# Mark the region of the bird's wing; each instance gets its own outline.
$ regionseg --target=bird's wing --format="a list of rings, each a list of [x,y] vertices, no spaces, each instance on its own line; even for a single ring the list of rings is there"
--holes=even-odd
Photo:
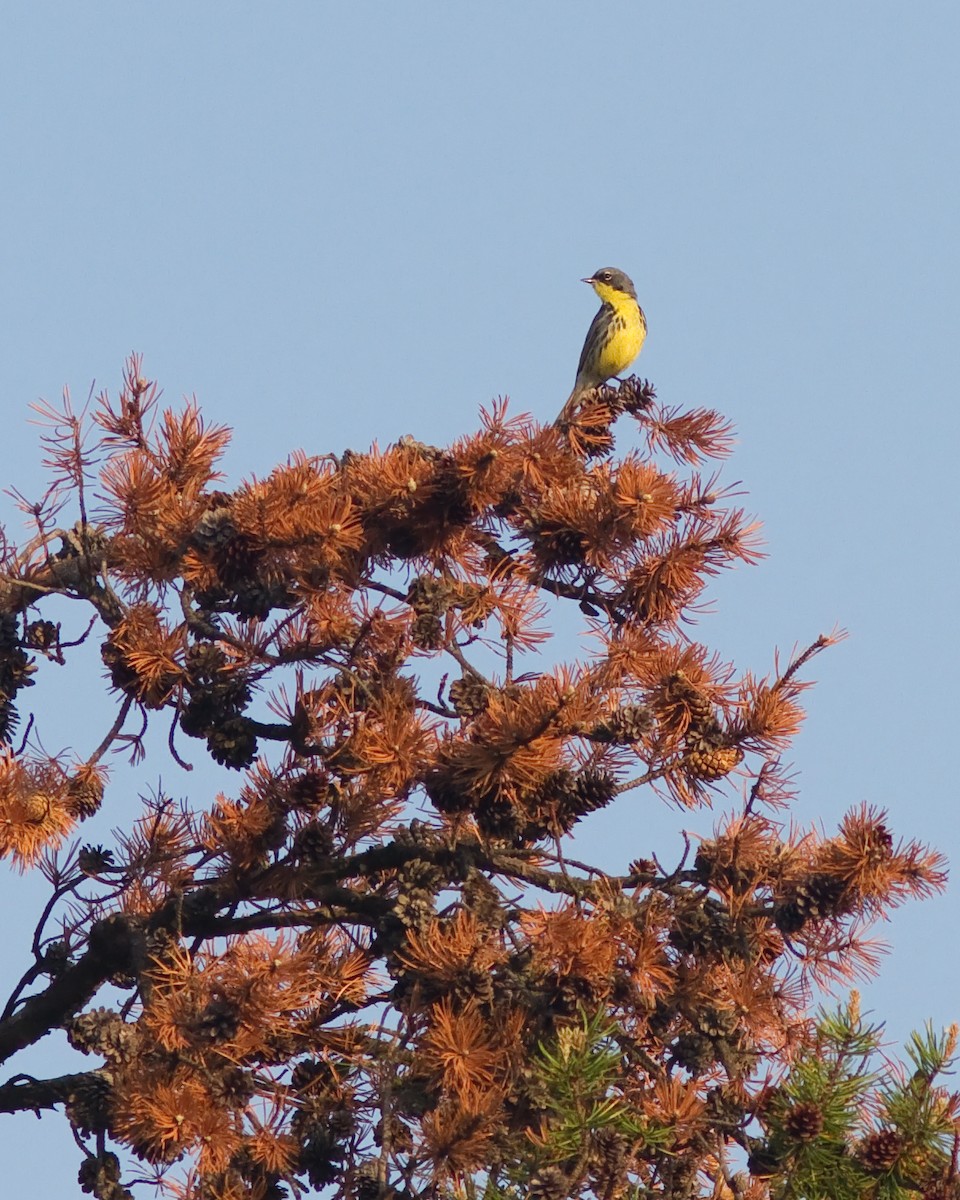
[[[598,349],[603,340],[607,323],[607,315],[605,311],[605,306],[601,306],[595,315],[589,328],[585,339],[578,365],[577,374],[578,381],[586,363],[596,361]]]

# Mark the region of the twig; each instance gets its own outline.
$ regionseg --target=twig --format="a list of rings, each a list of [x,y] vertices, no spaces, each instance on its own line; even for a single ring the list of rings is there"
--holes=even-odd
[[[762,791],[768,776],[776,770],[779,765],[779,759],[773,760],[768,759],[762,765],[751,787],[747,802],[744,807],[744,815],[750,815],[756,802],[762,798]]]
[[[783,674],[774,684],[775,689],[783,686],[813,657],[822,650],[834,644],[846,636],[844,631],[840,630],[836,633],[831,635],[819,635],[815,641],[809,646],[791,663]]]
[[[92,766],[96,764],[112,743],[119,736],[133,701],[133,696],[127,695],[124,700],[113,724],[105,737],[87,760],[85,765]]]
[[[188,772],[193,770],[193,766],[185,761],[179,754],[176,748],[174,739],[179,717],[179,711],[175,710],[168,734],[168,747],[172,756],[179,766]]]
[[[453,657],[461,667],[465,673],[469,674],[478,679],[489,688],[495,688],[493,682],[487,678],[470,663],[455,642],[450,642],[445,647],[446,651]]]
[[[58,643],[60,651],[67,648],[72,648],[85,643],[97,620],[97,616],[95,614],[89,621],[86,629],[80,637],[71,641]]]
[[[40,949],[43,929],[54,908],[61,898],[76,887],[81,877],[74,877],[56,889],[46,903],[35,928],[31,949],[36,961],[23,974],[8,998],[0,1017],[0,1023],[12,1016],[25,989],[44,973],[44,964]]]
[[[616,785],[614,792],[618,795],[663,777],[672,771],[676,764],[672,763],[660,767],[648,770],[645,774]]]
[[[16,752],[17,757],[23,754],[27,744],[29,736],[34,724],[34,714],[31,713],[28,720],[21,742]]]
[[[386,584],[368,577],[362,581],[361,585],[377,591],[384,595],[403,603],[407,603],[407,594],[393,588]]]

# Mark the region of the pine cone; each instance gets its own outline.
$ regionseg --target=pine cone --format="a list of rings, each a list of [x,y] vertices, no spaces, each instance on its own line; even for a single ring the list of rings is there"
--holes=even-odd
[[[723,778],[736,768],[743,759],[743,753],[739,748],[731,746],[713,746],[701,741],[693,748],[687,750],[683,758],[683,762],[689,772],[698,778],[711,781]]]
[[[251,1072],[235,1066],[229,1066],[215,1072],[210,1072],[207,1083],[212,1098],[216,1101],[220,1101],[228,1107],[236,1109],[246,1107],[256,1090],[256,1080]]]
[[[111,1093],[111,1086],[105,1077],[98,1072],[91,1072],[77,1078],[66,1101],[65,1112],[72,1126],[84,1136],[105,1131],[109,1124]]]
[[[212,683],[223,671],[226,665],[226,657],[221,649],[212,643],[201,641],[190,645],[185,654],[185,668],[190,684],[194,686]]]
[[[671,675],[667,681],[666,694],[668,700],[681,703],[686,710],[689,718],[689,730],[696,732],[711,731],[717,727],[714,706],[706,695],[692,683],[683,671],[678,670]]]
[[[607,805],[616,796],[616,781],[612,773],[604,769],[587,767],[576,773],[564,767],[552,772],[539,785],[531,798],[531,809],[536,814],[527,831],[527,836],[535,839],[545,832],[557,838],[570,831],[581,817]]]
[[[441,763],[432,768],[424,780],[424,788],[429,799],[435,808],[442,813],[450,814],[469,811],[471,804],[470,798],[456,781],[451,770]]]
[[[199,518],[193,531],[192,540],[194,546],[201,550],[215,550],[224,553],[237,534],[228,499],[227,503],[216,507],[212,506]]]
[[[101,659],[109,671],[112,685],[118,690],[131,695],[136,695],[139,681],[135,672],[131,670],[122,651],[109,638],[101,644],[100,651]],[[2,687],[2,678],[0,678],[0,687]]]
[[[761,1144],[755,1146],[748,1157],[747,1168],[751,1176],[762,1179],[768,1179],[777,1174],[781,1168],[783,1161],[782,1155],[776,1152],[771,1148]]]
[[[605,1174],[610,1178],[615,1178],[625,1169],[629,1160],[629,1155],[630,1144],[626,1137],[612,1129],[600,1129],[596,1136],[596,1143]]]
[[[510,840],[520,836],[526,825],[522,815],[508,797],[498,794],[494,794],[483,798],[476,806],[475,815],[479,829],[487,836],[499,839]]]
[[[49,943],[43,953],[42,962],[44,973],[52,979],[62,974],[70,962],[70,951],[66,941],[59,939]]]
[[[294,839],[294,852],[301,861],[316,863],[328,861],[332,854],[334,846],[331,831],[326,825],[316,821],[312,821],[297,832]]]
[[[409,586],[405,601],[420,615],[429,614],[435,616],[441,616],[450,606],[451,586],[448,581],[433,575],[423,575],[414,579]]]
[[[798,1102],[791,1107],[784,1118],[783,1127],[789,1137],[800,1142],[807,1142],[816,1139],[823,1129],[824,1119],[822,1109],[816,1104],[812,1102]]]
[[[86,876],[96,876],[109,867],[113,866],[115,859],[113,852],[100,845],[85,845],[78,851],[78,867]]]
[[[411,637],[413,642],[418,648],[429,651],[438,650],[443,646],[444,636],[444,626],[440,618],[432,613],[426,612],[417,616],[411,627]]]
[[[584,563],[587,546],[586,540],[581,530],[562,528],[547,532],[539,529],[531,530],[531,540],[543,560],[550,566],[574,566]]]
[[[738,1024],[736,1015],[733,1011],[719,1008],[713,1005],[709,1005],[703,1009],[698,1011],[695,1016],[695,1023],[699,1032],[713,1039],[730,1037],[736,1033]]]
[[[718,1060],[715,1045],[712,1039],[700,1033],[687,1032],[680,1035],[673,1044],[671,1056],[674,1062],[696,1076],[704,1073]]]
[[[258,746],[256,735],[253,733],[250,722],[245,716],[229,717],[207,733],[207,745],[212,757],[221,765],[235,769],[243,769],[249,767],[256,757]]]
[[[633,414],[647,410],[652,406],[656,398],[655,388],[646,380],[641,380],[635,375],[622,380],[618,392],[618,398],[625,412]]]
[[[408,928],[422,929],[429,924],[435,914],[435,896],[444,883],[441,871],[431,863],[414,860],[402,867],[397,876],[398,893],[394,906],[394,915]]]
[[[319,1092],[331,1086],[334,1081],[334,1074],[329,1064],[325,1060],[307,1058],[296,1063],[291,1074],[291,1087],[298,1092]]]
[[[0,655],[19,646],[19,623],[16,613],[4,612],[0,614]]]
[[[448,692],[450,704],[459,716],[467,718],[476,717],[485,711],[489,704],[490,694],[489,686],[477,676],[468,674],[450,684]]]
[[[658,872],[657,864],[654,860],[642,857],[631,861],[628,865],[628,873],[633,876],[646,877],[655,877]]]
[[[559,1166],[547,1165],[536,1171],[529,1180],[527,1196],[529,1200],[565,1200],[569,1193],[570,1184],[566,1175]]]
[[[336,789],[331,783],[330,777],[320,770],[309,768],[290,778],[287,787],[287,804],[290,809],[309,812],[320,808],[329,806],[335,797]]]
[[[587,767],[578,772],[574,778],[575,802],[578,806],[578,814],[582,815],[603,807],[610,803],[616,794],[616,780],[612,773],[604,769]]]
[[[45,650],[59,646],[60,624],[45,620],[37,620],[32,622],[27,626],[24,644],[34,649]]]
[[[934,1181],[924,1187],[921,1200],[957,1200],[960,1195],[960,1180],[946,1177]]]
[[[212,1043],[228,1041],[235,1036],[239,1028],[239,1019],[235,1005],[224,996],[217,995],[212,997],[203,1011],[192,1023],[192,1031],[199,1040]]]
[[[264,621],[274,608],[289,609],[297,601],[286,583],[279,581],[267,582],[259,579],[251,572],[250,576],[245,576],[237,583],[234,602],[229,610],[241,617],[246,617]],[[313,586],[320,586],[319,581],[311,580]]]
[[[337,1108],[327,1114],[327,1126],[337,1139],[344,1139],[350,1136],[357,1127],[357,1117],[349,1108]]]
[[[209,683],[202,683],[194,687],[186,704],[181,711],[180,726],[184,733],[192,737],[205,737],[212,731],[224,726],[227,721],[241,716],[253,697],[249,684],[241,673],[222,676]]]
[[[478,870],[471,868],[463,885],[463,898],[465,907],[481,924],[493,927],[502,927],[507,920],[503,899],[496,887]]]
[[[125,1048],[136,1035],[133,1027],[127,1025],[115,1010],[99,1007],[82,1013],[65,1023],[64,1028],[71,1046],[82,1053],[93,1053],[110,1058],[119,1057]]]
[[[131,1193],[119,1183],[121,1173],[119,1159],[111,1152],[105,1152],[99,1156],[90,1156],[84,1159],[78,1171],[78,1182],[83,1192],[95,1196],[97,1200],[130,1200]]]
[[[384,1200],[388,1197],[393,1195],[393,1189],[389,1188],[380,1178],[379,1167],[375,1160],[369,1160],[360,1166],[356,1176],[355,1191],[355,1200]]]
[[[400,825],[396,827],[395,840],[400,845],[436,846],[441,844],[443,840],[438,831],[422,820],[415,818],[407,825]]]
[[[653,727],[654,717],[651,709],[643,705],[625,705],[613,711],[589,732],[590,739],[601,743],[628,744],[636,742]]]
[[[95,770],[82,767],[67,780],[65,795],[65,806],[70,815],[79,820],[84,820],[94,815],[100,809],[104,795],[103,777]]]
[[[342,1146],[323,1122],[312,1118],[304,1122],[297,1122],[296,1117],[293,1130],[300,1140],[297,1168],[305,1173],[312,1187],[319,1190],[324,1188],[338,1177],[343,1155]]]
[[[857,1154],[864,1166],[873,1171],[882,1172],[890,1171],[896,1164],[903,1148],[903,1137],[897,1130],[888,1128],[876,1131],[864,1137],[857,1148]]]
[[[793,890],[778,903],[774,911],[774,922],[779,930],[788,935],[799,931],[807,921],[820,919],[838,912],[838,906],[844,895],[845,887],[842,880],[830,875],[813,874],[797,882]]]
[[[217,529],[215,519],[211,518],[210,526],[204,526],[204,531],[207,535],[205,544],[213,550],[219,577],[228,587],[246,583],[255,577],[260,557],[250,538],[229,528],[229,517]]]
[[[409,1154],[413,1150],[414,1144],[413,1136],[409,1127],[394,1115],[380,1120],[374,1128],[374,1140],[376,1145],[381,1146],[388,1140],[391,1153],[396,1154]]]

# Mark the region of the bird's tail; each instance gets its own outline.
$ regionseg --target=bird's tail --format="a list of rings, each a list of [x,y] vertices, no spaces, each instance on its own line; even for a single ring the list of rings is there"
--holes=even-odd
[[[578,380],[556,419],[554,425],[559,426],[569,421],[576,410],[582,397],[591,390],[593,385],[585,385]]]

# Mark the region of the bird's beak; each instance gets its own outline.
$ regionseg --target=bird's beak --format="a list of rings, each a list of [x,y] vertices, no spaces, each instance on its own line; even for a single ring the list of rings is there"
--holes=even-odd
[[[580,281],[593,285],[596,281],[593,277],[586,277]]]

